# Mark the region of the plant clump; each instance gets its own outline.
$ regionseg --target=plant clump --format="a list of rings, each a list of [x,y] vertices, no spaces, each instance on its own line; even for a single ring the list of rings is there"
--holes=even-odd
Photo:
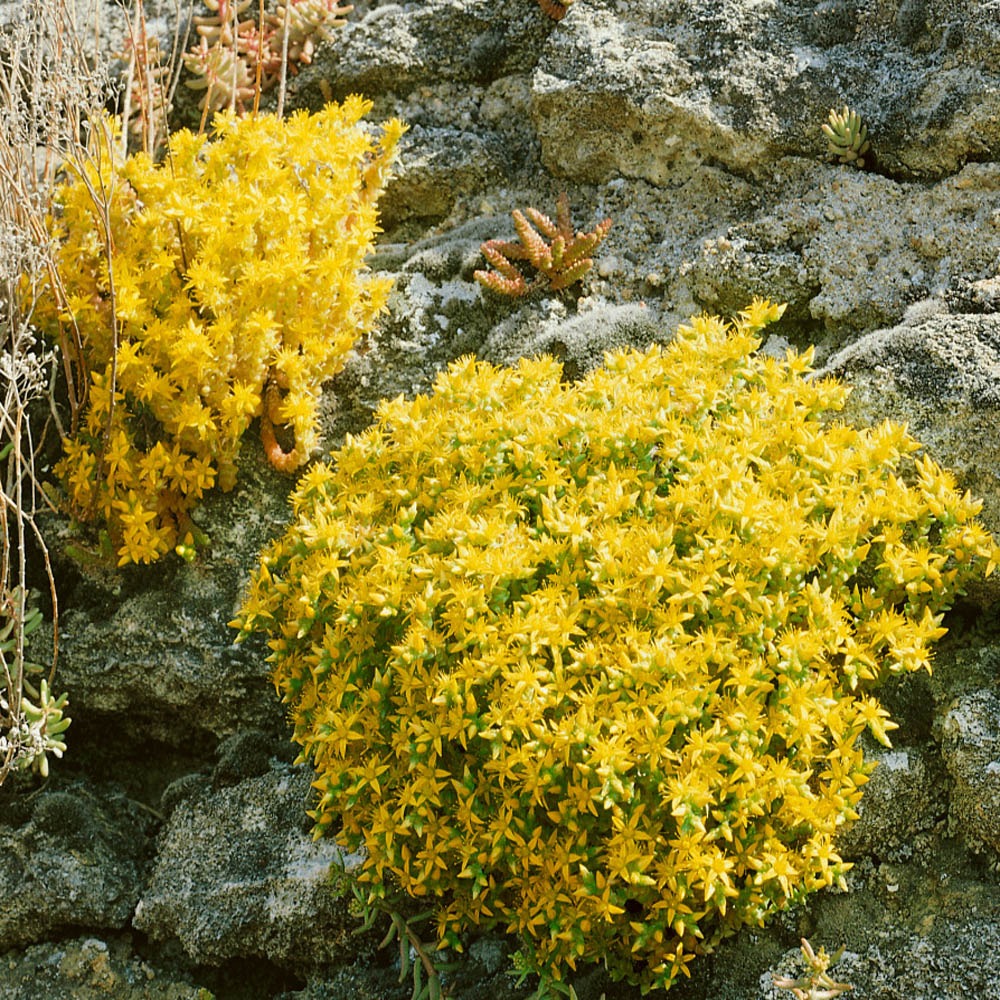
[[[844,106],[840,112],[831,109],[828,120],[821,128],[827,141],[828,154],[842,164],[852,164],[860,169],[865,167],[865,155],[870,151],[870,143],[867,139],[868,130],[859,113]]]
[[[335,0],[290,0],[260,18],[257,4],[249,0],[203,0],[212,13],[193,17],[199,40],[183,57],[184,65],[195,78],[186,82],[187,88],[204,91],[200,106],[216,110],[232,108],[244,113],[256,95],[269,90],[279,81],[283,68],[295,74],[299,66],[311,64],[318,42],[330,39],[332,29],[346,24],[345,16],[354,9]]]
[[[377,231],[377,202],[404,127],[395,119],[384,124],[380,139],[358,124],[371,105],[357,96],[312,115],[299,111],[285,121],[268,114],[243,120],[230,113],[216,116],[213,137],[182,131],[171,136],[168,155],[160,165],[141,152],[122,160],[109,127],[97,126],[91,156],[67,165],[67,179],[57,194],[58,282],[36,314],[52,333],[62,325],[79,333],[90,377],[88,404],[79,428],[64,440],[64,456],[57,466],[77,518],[105,521],[121,564],[153,561],[180,544],[187,555],[195,536],[188,511],[211,486],[233,488],[242,436],[257,416],[269,460],[289,472],[311,457],[318,440],[317,406],[323,382],[340,370],[357,339],[371,329],[388,293],[388,280],[363,277],[363,263]],[[281,446],[279,426],[286,428],[289,451]]]
[[[777,359],[757,354],[759,330],[782,310],[758,300],[731,325],[707,316],[692,320],[669,346],[610,354],[602,368],[571,385],[547,356],[504,369],[463,358],[438,378],[432,395],[383,403],[373,426],[303,476],[293,496],[294,524],[263,555],[235,626],[268,636],[274,682],[290,707],[295,739],[316,769],[315,831],[366,853],[361,877],[373,900],[401,890],[433,903],[440,943],[457,949],[469,928],[501,928],[521,938],[520,965],[553,984],[581,963],[602,961],[615,979],[665,989],[724,937],[824,887],[844,884],[833,836],[853,818],[870,770],[858,740],[866,729],[884,744],[893,725],[871,691],[890,674],[929,668],[931,643],[943,634],[942,613],[967,582],[990,571],[1000,552],[975,518],[979,507],[893,422],[861,430],[830,420],[848,391],[831,379],[808,379],[810,353]]]
[[[603,220],[590,233],[574,232],[571,221],[568,198],[564,191],[558,199],[556,221],[531,206],[524,211],[514,210],[512,214],[518,242],[496,239],[488,240],[481,245],[481,251],[494,270],[475,270],[474,279],[496,293],[512,297],[524,296],[541,286],[560,292],[581,280],[593,265],[592,253],[605,238],[612,225],[611,218]]]
[[[773,976],[773,985],[779,989],[790,991],[797,1000],[833,1000],[842,994],[853,990],[853,985],[834,981],[827,971],[831,965],[836,965],[843,956],[846,947],[842,946],[831,956],[822,948],[816,953],[807,939],[803,938],[801,942],[801,951],[806,970],[802,976],[795,979],[782,976]]]
[[[43,673],[43,667],[24,658],[23,641],[42,625],[42,615],[39,609],[29,602],[23,588],[17,587],[0,595],[0,785],[12,770],[31,767],[44,778],[49,776],[48,754],[61,758],[66,749],[65,732],[72,722],[66,713],[68,694],[53,696],[49,687],[49,679],[43,676],[35,686],[27,675]]]

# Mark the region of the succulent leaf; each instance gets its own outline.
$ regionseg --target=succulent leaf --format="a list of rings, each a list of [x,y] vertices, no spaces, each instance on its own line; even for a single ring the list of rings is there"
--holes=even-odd
[[[610,219],[605,219],[589,233],[574,233],[570,219],[568,197],[562,192],[557,205],[557,219],[555,223],[546,215],[531,207],[511,212],[519,243],[491,239],[483,244],[480,250],[500,275],[481,270],[474,272],[475,279],[495,292],[508,295],[524,295],[537,286],[546,284],[553,290],[562,290],[576,283],[590,270],[593,262],[590,256],[606,236],[612,224]],[[538,276],[529,285],[526,275],[513,264],[513,260],[523,260]]]
[[[864,155],[870,150],[870,144],[867,140],[867,129],[858,113],[844,106],[840,112],[831,109],[828,123],[822,126],[822,130],[827,139],[829,154],[844,164],[852,163],[861,168],[865,166]]]

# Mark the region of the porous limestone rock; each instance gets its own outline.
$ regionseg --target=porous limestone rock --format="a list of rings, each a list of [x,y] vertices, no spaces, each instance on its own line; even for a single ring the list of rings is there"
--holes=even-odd
[[[426,0],[392,3],[364,0],[355,4],[356,13],[337,32],[334,44],[317,54],[318,71],[304,70],[291,86],[290,94],[303,104],[315,97],[319,79],[324,79],[334,97],[340,100],[349,93],[380,94],[387,91],[404,92],[436,82],[448,81],[457,95],[465,85],[488,83],[499,78],[529,70],[536,62],[539,45],[556,26],[539,14],[535,0],[509,0],[499,13],[495,0]]]
[[[183,976],[161,971],[148,961],[134,956],[134,943],[129,935],[110,936],[73,938],[50,944],[35,945],[22,950],[0,954],[0,1000],[156,1000],[209,1000],[207,991],[185,980]]]
[[[307,769],[276,763],[264,773],[221,788],[200,787],[174,805],[159,837],[155,866],[135,909],[133,925],[156,940],[177,938],[193,961],[215,965],[239,956],[261,956],[276,964],[312,966],[347,962],[359,948],[352,934],[357,924],[348,917],[346,889],[335,891],[330,881],[338,866],[350,870],[358,860],[342,853],[330,840],[312,841],[306,814],[311,776]]]
[[[691,298],[708,311],[733,312],[751,292],[787,302],[786,323],[801,346],[819,341],[821,356],[864,332],[898,323],[911,305],[953,293],[969,274],[983,280],[1000,266],[1000,214],[997,210],[1000,165],[970,163],[958,173],[933,184],[914,184],[851,169],[801,161],[783,161],[778,190],[766,183],[778,195],[737,224],[727,224],[722,234],[707,238],[679,267],[679,285],[688,287]]]
[[[1000,994],[1000,963],[997,959],[997,947],[1000,942],[1000,928],[995,915],[955,912],[948,919],[942,912],[937,918],[929,916],[919,932],[898,928],[885,927],[871,944],[860,951],[849,949],[829,972],[835,981],[852,985],[851,997],[884,1000],[897,997],[932,997],[936,1000],[964,1000],[971,995],[988,1000],[995,1000]],[[760,979],[759,992],[742,994],[750,1000],[786,1000],[790,991],[774,987],[775,975],[794,978],[805,972],[800,949],[792,948]],[[832,941],[825,948],[828,954],[837,950]]]
[[[292,480],[268,469],[260,457],[258,441],[248,438],[236,488],[228,493],[211,492],[193,513],[194,520],[211,540],[196,562],[188,564],[175,557],[118,572],[96,569],[88,562],[59,553],[55,564],[64,588],[64,606],[60,621],[60,686],[69,693],[74,714],[100,718],[113,739],[154,740],[174,746],[204,743],[246,727],[281,729],[283,715],[270,690],[261,647],[258,643],[235,644],[236,633],[227,625],[239,607],[247,580],[246,568],[268,538],[273,537],[288,519],[287,493]],[[49,649],[41,648],[35,659],[48,661]]]
[[[943,821],[948,809],[948,788],[945,771],[939,755],[930,747],[894,743],[893,748],[884,748],[868,740],[865,757],[876,764],[858,808],[860,819],[837,838],[838,849],[845,858],[868,857],[906,861],[927,847],[929,833]]]
[[[481,357],[495,364],[513,365],[522,357],[550,354],[562,363],[564,376],[571,381],[580,378],[600,365],[608,352],[629,347],[644,349],[655,341],[664,339],[662,330],[645,307],[638,305],[596,305],[592,310],[568,317],[556,302],[548,302],[549,315],[517,313],[497,323],[479,352]]]
[[[579,181],[598,182],[620,174],[666,184],[676,163],[717,161],[736,174],[760,174],[784,156],[823,157],[826,144],[819,130],[830,109],[848,105],[866,120],[879,169],[902,176],[941,178],[971,160],[991,159],[1000,149],[1000,27],[977,0],[958,0],[944,4],[842,2],[837,4],[770,0],[687,0],[683,4],[650,0],[591,0],[578,6],[551,35],[533,76],[533,115],[546,168]]]
[[[962,485],[984,501],[982,520],[994,533],[1000,533],[1000,315],[951,314],[941,302],[931,302],[911,310],[899,325],[869,334],[831,357],[823,371],[846,380],[853,387],[843,416],[868,425],[886,418],[907,423],[911,433],[923,444],[934,459],[957,474]]]
[[[127,927],[142,888],[148,862],[152,817],[115,787],[88,781],[66,781],[57,776],[45,787],[26,797],[7,787],[0,792],[0,938],[0,948],[7,949],[45,940],[70,928],[102,931]],[[0,963],[0,984],[4,974]]]
[[[994,690],[979,689],[958,697],[940,718],[938,728],[942,751],[953,785],[951,796],[951,821],[973,849],[989,851],[992,858],[1000,854],[1000,696]]]

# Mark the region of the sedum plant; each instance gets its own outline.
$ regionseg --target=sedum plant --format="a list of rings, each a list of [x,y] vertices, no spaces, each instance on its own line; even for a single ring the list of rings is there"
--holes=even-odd
[[[243,434],[258,416],[267,456],[275,467],[291,472],[309,457],[317,445],[317,407],[322,383],[341,369],[352,346],[374,323],[388,292],[388,280],[363,277],[363,263],[377,231],[377,198],[383,187],[403,127],[396,119],[385,123],[379,140],[359,124],[371,104],[356,96],[311,115],[299,111],[285,121],[270,115],[241,119],[230,113],[216,116],[212,138],[183,131],[173,135],[163,164],[140,152],[122,160],[108,128],[97,127],[90,157],[68,165],[53,226],[61,242],[57,263],[61,283],[36,313],[52,332],[63,324],[79,332],[90,377],[88,406],[76,432],[64,440],[64,456],[57,468],[78,518],[105,521],[121,564],[153,561],[177,546],[188,556],[195,536],[188,511],[209,487],[233,488]],[[286,447],[281,447],[279,426],[287,429]]]
[[[801,977],[794,979],[789,977],[777,976],[773,978],[773,985],[779,989],[790,991],[796,1000],[833,1000],[842,994],[853,990],[853,985],[834,981],[827,971],[831,965],[836,965],[843,956],[846,947],[842,946],[831,956],[822,948],[816,953],[807,939],[801,938],[801,952],[806,971]]]
[[[492,238],[481,245],[481,251],[494,270],[474,270],[474,280],[495,293],[512,297],[524,296],[542,286],[557,292],[564,290],[581,280],[594,264],[591,255],[613,226],[610,217],[604,220],[588,233],[573,231],[568,198],[564,191],[558,199],[556,221],[531,206],[524,213],[515,209],[512,213],[518,242]],[[530,284],[526,277],[533,274]]]
[[[0,785],[11,770],[32,768],[44,778],[49,776],[48,753],[61,758],[66,749],[65,734],[71,721],[64,711],[67,707],[68,694],[53,696],[49,687],[49,679],[42,677],[36,687],[26,675],[43,673],[44,667],[25,659],[23,646],[26,639],[42,625],[42,612],[29,599],[23,588],[18,586],[11,591],[0,593]]]
[[[826,886],[842,885],[845,868],[833,838],[853,818],[869,772],[858,738],[867,730],[885,744],[892,724],[871,691],[890,674],[928,668],[945,609],[968,581],[989,572],[1000,552],[974,517],[979,509],[897,424],[859,430],[831,420],[848,390],[830,379],[808,379],[810,353],[778,359],[757,355],[758,331],[782,309],[758,300],[730,326],[715,318],[695,318],[667,348],[618,352],[579,383],[567,384],[553,359],[524,360],[512,371],[463,358],[438,378],[432,395],[383,403],[373,426],[303,476],[293,496],[294,522],[262,556],[235,626],[268,636],[274,682],[289,706],[296,740],[316,770],[315,831],[366,853],[361,877],[373,901],[400,889],[435,906],[439,942],[455,949],[470,928],[499,928],[520,936],[520,966],[554,984],[579,963],[602,961],[615,979],[664,989],[721,939]]]
[[[859,113],[844,106],[839,113],[831,108],[828,118],[828,122],[822,125],[821,129],[827,141],[828,154],[842,164],[853,164],[860,169],[865,167],[865,155],[870,151],[870,143],[867,138],[868,130]]]
[[[265,15],[262,5],[249,0],[203,0],[212,14],[192,18],[200,41],[183,56],[184,65],[195,78],[185,83],[190,89],[205,91],[199,106],[216,110],[231,108],[243,113],[249,105],[280,81],[283,71],[297,72],[298,66],[311,64],[318,42],[330,39],[332,29],[346,24],[345,16],[354,9],[335,0],[290,0]]]

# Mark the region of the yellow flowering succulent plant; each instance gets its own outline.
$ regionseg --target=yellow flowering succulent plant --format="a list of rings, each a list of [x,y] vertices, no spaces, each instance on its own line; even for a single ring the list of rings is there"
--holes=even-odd
[[[377,228],[377,205],[403,127],[396,119],[385,123],[378,138],[360,123],[371,103],[352,96],[313,115],[298,111],[287,119],[217,115],[211,137],[182,130],[172,136],[162,164],[141,153],[121,158],[109,123],[98,124],[89,159],[69,166],[58,196],[59,288],[38,315],[44,325],[78,330],[90,379],[87,407],[77,433],[66,440],[59,468],[78,518],[105,520],[121,564],[156,560],[174,547],[190,551],[190,508],[209,487],[233,488],[242,435],[257,416],[269,460],[289,472],[309,458],[317,443],[317,407],[322,384],[343,367],[349,350],[374,322],[385,301],[389,282],[361,274]],[[278,443],[282,424],[295,444],[287,451]]]
[[[858,740],[866,729],[885,744],[893,725],[871,692],[887,675],[930,667],[930,645],[943,634],[942,612],[967,582],[991,571],[999,550],[975,518],[978,508],[897,424],[858,430],[829,419],[848,391],[833,380],[807,378],[811,354],[763,357],[757,332],[782,309],[757,300],[730,325],[704,316],[681,328],[670,346],[615,353],[582,381],[568,384],[552,358],[529,359],[508,370],[463,358],[438,378],[432,395],[383,403],[372,427],[304,474],[293,496],[294,522],[262,556],[235,626],[268,636],[274,682],[291,708],[295,739],[316,769],[315,831],[366,853],[362,876],[374,900],[396,887],[434,902],[440,943],[460,948],[463,929],[496,927],[520,936],[522,965],[555,982],[580,963],[603,961],[614,978],[664,989],[726,935],[844,877],[833,836],[855,813],[869,770]]]

